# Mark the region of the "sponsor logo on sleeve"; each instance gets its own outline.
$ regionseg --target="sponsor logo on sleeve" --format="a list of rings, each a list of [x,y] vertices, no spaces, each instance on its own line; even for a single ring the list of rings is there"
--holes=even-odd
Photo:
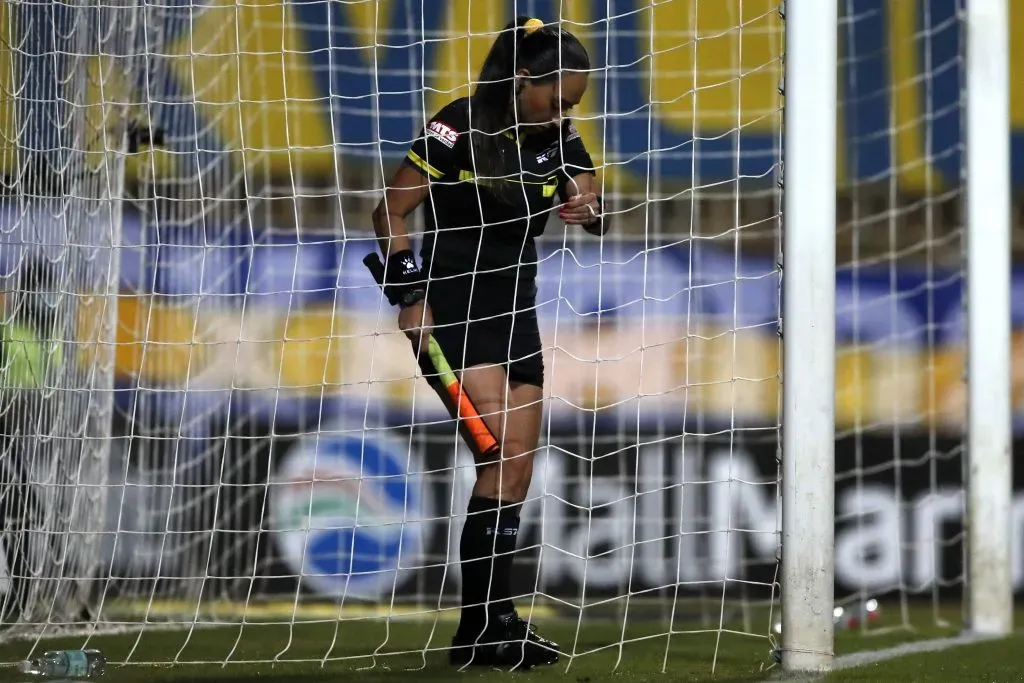
[[[576,139],[580,137],[580,134],[574,124],[570,122],[566,128],[566,136],[565,141],[568,142]]]
[[[459,134],[448,125],[438,120],[434,120],[429,123],[427,129],[427,135],[435,138],[448,147],[453,148]]]

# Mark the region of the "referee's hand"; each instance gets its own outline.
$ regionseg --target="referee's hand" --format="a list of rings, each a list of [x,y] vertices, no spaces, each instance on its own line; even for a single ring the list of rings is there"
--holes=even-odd
[[[415,304],[401,309],[398,318],[399,327],[412,342],[413,349],[417,356],[427,351],[428,340],[433,324],[433,319],[431,310],[424,300]]]
[[[586,193],[573,196],[559,207],[559,217],[567,224],[586,225],[597,221],[600,216],[600,206],[595,193]]]

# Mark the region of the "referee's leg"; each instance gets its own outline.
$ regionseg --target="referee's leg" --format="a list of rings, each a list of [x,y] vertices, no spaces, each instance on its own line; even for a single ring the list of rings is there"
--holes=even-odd
[[[522,504],[527,497],[541,427],[543,390],[537,384],[508,381],[504,367],[499,365],[477,365],[462,371],[462,385],[501,446],[499,458],[477,463],[477,476],[460,542],[462,612],[459,627],[453,642],[452,663],[523,667],[555,663],[558,659],[558,645],[539,636],[518,616],[514,604],[512,578]]]
[[[526,498],[532,476],[534,456],[538,445],[543,412],[543,389],[537,385],[507,380],[505,369],[497,365],[483,365],[467,368],[462,374],[462,385],[501,447],[499,461],[479,464],[473,495],[498,500],[511,504],[522,503]]]

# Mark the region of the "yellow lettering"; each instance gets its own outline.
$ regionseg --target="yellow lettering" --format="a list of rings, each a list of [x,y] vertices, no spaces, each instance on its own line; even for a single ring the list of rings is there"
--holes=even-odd
[[[317,102],[322,96],[313,80],[314,66],[289,6],[277,0],[250,0],[242,5],[231,0],[218,0],[196,14],[191,34],[186,34],[170,47],[176,77],[187,98],[200,102],[207,119],[215,125],[224,148],[237,153],[240,162],[250,169],[277,166],[285,170],[298,166],[311,173],[328,173],[333,168],[334,152],[326,109]]]
[[[776,336],[749,330],[736,332],[734,383],[735,387],[735,402],[734,411],[749,417],[772,419],[776,417],[780,408],[779,397],[779,379],[781,370],[780,345]]]
[[[0,48],[0,172],[10,172],[17,166],[18,142],[16,138],[18,129],[14,93],[18,91],[18,84],[11,82],[13,74],[11,59],[12,51],[9,44]],[[17,27],[9,11],[10,3],[0,3],[0,28],[10,41],[16,34]]]
[[[1015,410],[1020,406],[1024,405],[1024,332],[1015,331],[1012,336],[1011,357],[1011,390],[1012,404]]]
[[[1024,109],[1024,79],[1021,72],[1021,65],[1024,65],[1024,41],[1018,37],[1015,30],[1010,39],[1010,62],[1011,67],[1010,90],[1010,103],[1011,123],[1016,132],[1024,134]],[[1024,26],[1024,4],[1018,0],[1013,0],[1009,3],[1009,22],[1007,30],[1014,30],[1008,27],[1019,27]]]
[[[842,349],[837,349],[835,382],[836,386],[835,420],[837,425],[847,428],[870,421],[871,402],[869,389],[874,368],[870,349],[853,347]]]
[[[846,79],[840,76],[837,81],[836,158],[836,171],[837,187],[844,188],[849,178],[849,171],[847,159],[849,141],[845,128],[845,109],[847,98],[844,87]],[[844,31],[838,31],[838,58],[843,59],[846,54]]]
[[[936,349],[925,354],[926,371],[922,375],[922,383],[923,411],[929,425],[957,429],[964,426],[966,415],[966,386],[963,381],[964,373],[964,354],[962,348],[950,348]]]
[[[941,187],[942,179],[925,155],[924,138],[926,128],[923,123],[922,106],[921,68],[918,57],[917,31],[918,5],[916,1],[886,2],[889,29],[891,94],[895,123],[895,154],[894,165],[901,187],[912,192],[933,191]]]
[[[694,129],[728,131],[742,126],[767,133],[774,131],[779,124],[782,27],[773,0],[723,0],[695,3],[690,0],[669,0],[657,4],[644,14],[648,22],[644,28],[652,38],[649,46],[645,36],[639,54],[651,53],[649,64],[652,82],[652,98],[663,121],[687,131]]]
[[[142,378],[148,381],[170,384],[182,383],[189,374],[195,375],[207,364],[213,348],[196,342],[195,335],[197,308],[154,304],[150,297],[125,295],[117,298],[117,322],[115,356],[115,372],[121,376]],[[84,318],[80,318],[80,336],[93,343],[103,343],[97,337],[103,331],[88,321],[88,313],[99,313],[110,302],[104,298],[94,298],[92,310],[83,313]]]
[[[594,87],[594,78],[590,78],[591,82],[580,104],[571,114],[573,121],[581,136],[596,167],[600,168],[604,182],[610,185],[618,181],[621,175],[617,170],[618,166],[604,167],[606,155],[604,125],[604,104],[598,88]],[[604,46],[586,38],[592,18],[593,3],[578,1],[561,3],[563,26],[581,40],[591,56],[591,62],[595,62],[596,50],[602,50]]]
[[[434,66],[434,77],[429,80],[433,90],[427,93],[428,116],[437,111],[450,101],[470,95],[484,61],[499,32],[508,21],[507,3],[499,0],[452,0],[447,3],[447,25],[444,30],[445,40],[437,44],[437,60]]]
[[[281,386],[307,392],[320,393],[324,384],[335,385],[341,384],[342,370],[339,353],[344,342],[343,336],[347,327],[345,319],[336,313],[333,306],[318,306],[290,313],[284,325],[284,335],[279,347]]]
[[[392,0],[375,0],[371,2],[351,2],[343,3],[347,23],[359,37],[357,45],[367,48],[364,53],[367,58],[368,63],[372,63],[374,56],[373,51],[380,41],[381,29],[385,27],[391,16]],[[326,30],[326,27],[316,27],[316,30]]]

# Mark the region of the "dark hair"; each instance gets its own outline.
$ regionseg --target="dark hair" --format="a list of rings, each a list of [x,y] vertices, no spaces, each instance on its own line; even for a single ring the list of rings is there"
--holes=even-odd
[[[531,83],[545,83],[557,79],[562,69],[585,71],[590,69],[589,55],[580,41],[571,33],[551,24],[529,29],[525,26],[532,18],[520,15],[502,30],[489,52],[480,71],[476,88],[470,100],[471,136],[475,165],[491,177],[496,178],[510,173],[497,138],[510,127],[509,113],[517,93],[515,78],[517,72],[524,69],[529,71]]]

